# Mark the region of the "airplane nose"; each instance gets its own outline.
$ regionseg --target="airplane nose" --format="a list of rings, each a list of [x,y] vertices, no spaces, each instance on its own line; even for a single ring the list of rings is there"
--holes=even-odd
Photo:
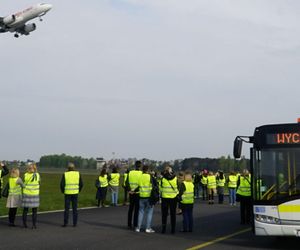
[[[47,4],[47,6],[48,10],[52,9],[53,5],[49,4]]]

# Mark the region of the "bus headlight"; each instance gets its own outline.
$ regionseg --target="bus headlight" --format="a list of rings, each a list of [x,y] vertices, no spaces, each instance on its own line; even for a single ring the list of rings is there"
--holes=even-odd
[[[281,224],[281,223],[280,219],[273,217],[264,215],[256,214],[255,217],[256,220],[260,222],[271,224]]]

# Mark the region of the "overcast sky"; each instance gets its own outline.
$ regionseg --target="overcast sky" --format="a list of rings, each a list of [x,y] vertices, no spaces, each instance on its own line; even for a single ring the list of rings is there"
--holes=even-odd
[[[300,77],[300,0],[99,0],[48,0],[54,7],[44,18],[43,22],[34,19],[38,29],[29,35],[15,39],[12,33],[1,34],[0,77],[0,159],[12,160],[37,159],[46,154],[63,153],[88,157],[104,157],[108,159],[114,157],[131,157],[167,160],[189,157],[218,157],[232,153],[232,144],[236,135],[252,135],[255,127],[263,124],[295,122],[300,115],[299,109]],[[36,3],[31,0],[0,0],[0,16],[6,16]]]

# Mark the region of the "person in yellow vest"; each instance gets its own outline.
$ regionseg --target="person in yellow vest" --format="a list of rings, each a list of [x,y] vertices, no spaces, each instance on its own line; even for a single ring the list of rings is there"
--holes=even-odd
[[[162,175],[162,178],[160,186],[161,188],[161,194],[162,200],[161,204],[162,220],[162,234],[166,233],[167,219],[168,215],[168,211],[170,210],[171,228],[171,233],[173,234],[175,233],[176,225],[176,218],[177,196],[179,192],[178,193],[177,178],[176,176],[173,172],[171,167],[167,165]]]
[[[183,228],[181,232],[192,232],[193,230],[193,214],[194,194],[194,186],[191,174],[187,172],[184,177],[184,181],[180,184],[179,189],[179,197],[181,205],[183,218]]]
[[[217,183],[218,202],[219,204],[223,204],[224,200],[224,190],[226,179],[224,174],[223,171],[219,170],[217,173],[216,179]]]
[[[235,206],[236,204],[236,195],[237,181],[238,179],[236,173],[233,171],[231,171],[228,177],[227,183],[228,183],[229,198],[229,202],[231,206]]]
[[[249,172],[247,169],[243,170],[243,174],[239,177],[237,184],[238,188],[237,189],[237,195],[239,195],[240,199],[239,198],[240,204],[240,214],[241,224],[250,224],[251,216],[252,212],[251,191],[251,177]]]
[[[0,197],[1,199],[2,190],[4,186],[3,177],[9,173],[9,171],[6,165],[2,162],[0,162]]]
[[[39,206],[40,200],[39,194],[40,188],[40,183],[41,179],[39,174],[37,171],[36,164],[32,163],[27,167],[27,171],[24,176],[23,201],[22,199],[23,213],[22,217],[23,221],[23,224],[24,228],[27,228],[27,215],[30,207],[31,209],[32,207],[32,229],[36,229],[37,215],[37,210]]]
[[[15,219],[18,207],[21,207],[22,203],[22,188],[24,185],[22,179],[18,176],[20,176],[20,173],[18,168],[13,168],[11,171],[10,176],[8,180],[9,186],[9,192],[7,200],[6,207],[9,208],[9,226],[15,226]]]
[[[209,171],[209,173],[207,177],[207,182],[208,198],[209,202],[207,203],[211,204],[214,204],[214,195],[216,192],[216,177],[212,171]]]
[[[157,185],[155,180],[153,176],[149,173],[149,166],[145,165],[144,167],[143,165],[143,172],[140,178],[139,179],[138,184],[139,198],[140,196],[139,203],[139,208],[138,225],[136,229],[135,228],[135,232],[140,232],[141,229],[144,216],[145,214],[146,219],[146,223],[145,232],[148,233],[154,233],[155,231],[151,228],[152,218],[154,207],[154,205],[150,204],[150,201],[151,191],[154,185]]]
[[[129,200],[128,221],[128,229],[132,229],[137,227],[138,225],[139,205],[139,199],[138,186],[139,178],[141,177],[142,173],[141,169],[142,167],[142,162],[140,161],[136,161],[135,164],[135,170],[133,170],[129,171],[127,180],[126,181],[126,185],[128,192],[129,196]]]
[[[126,205],[128,205],[128,191],[126,185],[126,183],[129,171],[127,170],[129,169],[125,169],[123,176],[123,182],[122,186],[124,190],[124,198],[123,203],[124,207]]]
[[[98,178],[96,181],[97,193],[96,192],[97,206],[99,207],[103,207],[107,206],[105,204],[107,192],[108,184],[108,178],[106,166],[105,165],[102,169]]]
[[[202,190],[202,194],[203,200],[207,200],[208,198],[207,182],[207,178],[208,172],[205,168],[201,173],[200,177],[200,181]]]
[[[114,166],[112,170],[112,172],[109,176],[109,187],[111,191],[112,199],[111,197],[112,205],[113,206],[117,206],[118,202],[119,185],[120,179],[120,173],[118,172],[118,168]]]
[[[64,223],[61,227],[65,227],[68,225],[69,215],[70,203],[72,203],[73,219],[73,227],[77,227],[78,215],[77,209],[78,203],[78,195],[82,189],[83,185],[82,179],[80,174],[79,171],[75,171],[75,166],[73,163],[69,163],[68,166],[68,170],[63,174],[60,185],[61,191],[64,195],[65,204],[64,217]]]

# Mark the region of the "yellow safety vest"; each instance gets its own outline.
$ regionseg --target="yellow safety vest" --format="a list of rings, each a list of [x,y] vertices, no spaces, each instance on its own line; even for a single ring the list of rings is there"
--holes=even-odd
[[[108,178],[106,173],[104,176],[99,176],[100,187],[107,187],[108,185]]]
[[[16,183],[19,177],[10,177],[9,180],[9,195],[21,195],[22,193],[22,189],[20,185]]]
[[[120,174],[118,173],[111,173],[111,178],[109,182],[110,185],[113,186],[119,186],[119,184]]]
[[[250,184],[251,182],[250,177],[247,178],[243,176],[240,176],[240,184],[237,190],[237,194],[240,194],[242,196],[251,196],[251,184]]]
[[[228,179],[229,178],[228,188],[236,188],[237,186],[237,181],[238,177],[235,175],[229,175]]]
[[[65,185],[64,194],[70,195],[74,194],[78,194],[79,192],[79,185],[80,175],[78,171],[69,171],[64,173],[65,177]]]
[[[184,204],[193,204],[194,202],[194,184],[192,182],[188,182],[184,181],[183,183],[184,183],[186,189],[182,195],[182,198],[181,203]]]
[[[134,191],[138,186],[139,179],[142,174],[142,171],[138,170],[131,170],[128,175],[128,179],[131,192],[132,191]]]
[[[162,178],[161,183],[161,192],[162,198],[174,198],[176,197],[178,193],[177,182],[177,177],[173,178],[175,179],[169,180]]]
[[[24,178],[24,182],[25,186],[23,189],[23,194],[30,195],[39,195],[40,185],[40,177],[39,173],[25,173]]]
[[[149,198],[151,194],[152,187],[151,178],[150,174],[144,173],[143,173],[139,179],[139,196],[142,198]]]
[[[216,188],[216,176],[212,175],[211,175],[207,177],[207,188],[214,189]]]
[[[223,179],[218,178],[217,181],[217,186],[220,187],[224,187],[225,185],[225,176],[223,176]]]
[[[207,185],[207,177],[206,176],[202,176],[201,181],[201,182],[203,185]]]

